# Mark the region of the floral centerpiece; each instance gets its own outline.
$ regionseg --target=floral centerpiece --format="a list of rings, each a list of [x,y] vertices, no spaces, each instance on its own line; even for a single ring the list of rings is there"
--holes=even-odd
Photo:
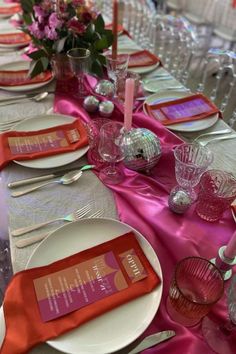
[[[34,50],[28,55],[32,60],[30,68],[30,76],[33,77],[46,70],[50,67],[50,61],[55,54],[60,53],[66,53],[69,49],[77,47],[90,49],[91,54],[91,72],[99,76],[103,73],[102,67],[105,63],[105,58],[103,55],[103,51],[111,46],[113,39],[112,31],[105,28],[104,20],[101,14],[97,14],[91,6],[88,6],[87,1],[81,0],[21,0],[21,4],[23,11],[23,21],[22,30],[27,33],[31,37]]]

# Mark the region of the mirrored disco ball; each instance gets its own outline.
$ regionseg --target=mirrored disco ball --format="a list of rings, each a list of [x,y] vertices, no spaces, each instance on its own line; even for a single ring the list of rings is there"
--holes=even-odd
[[[159,138],[155,134],[149,130],[145,128],[136,128],[138,129],[133,129],[128,132],[125,132],[121,148],[124,154],[124,163],[126,167],[132,170],[139,171],[143,171],[147,172],[155,166],[159,160],[161,155],[161,147]]]

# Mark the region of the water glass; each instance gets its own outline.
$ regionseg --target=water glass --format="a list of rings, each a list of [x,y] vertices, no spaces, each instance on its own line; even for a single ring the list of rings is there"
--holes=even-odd
[[[65,92],[70,91],[70,87],[69,84],[70,80],[73,76],[73,72],[72,72],[69,60],[66,54],[56,54],[52,56],[51,62],[52,70],[55,78],[59,83],[60,89],[64,91]]]
[[[100,163],[104,162],[104,161],[99,153],[98,149],[100,138],[100,130],[103,125],[110,122],[109,118],[104,118],[100,117],[102,118],[96,118],[90,121],[86,126],[86,128],[88,136],[90,151],[90,156],[95,163]]]
[[[199,323],[204,316],[208,313],[213,305],[220,299],[223,294],[224,288],[224,281],[221,273],[216,266],[209,261],[203,258],[194,256],[182,259],[177,265],[172,279],[167,300],[167,310],[170,316],[174,321],[178,322],[187,327],[193,326]]]
[[[128,70],[125,76],[118,77],[117,84],[117,95],[120,100],[124,101],[125,99],[125,89],[126,79],[131,78],[134,80],[134,99],[137,98],[139,91],[140,86],[140,82],[141,78],[139,74]]]
[[[121,145],[123,140],[123,124],[115,121],[110,122],[105,124],[100,128],[100,134],[99,145],[98,150],[103,160],[109,163],[109,166],[102,169],[100,172],[99,176],[104,183],[113,184],[117,184],[123,181],[124,176],[122,172],[116,165],[118,162],[122,161],[124,157],[123,153],[121,149]]]
[[[213,222],[219,220],[223,214],[230,206],[230,205],[236,197],[236,180],[234,176],[230,173],[223,171],[214,169],[216,170],[207,170],[202,176],[200,180],[199,187],[199,193],[196,207],[196,211],[199,216],[203,219],[207,221]]]
[[[84,48],[74,48],[68,51],[67,52],[67,56],[68,56],[71,68],[72,71],[77,78],[78,82],[78,87],[76,95],[78,98],[85,97],[88,93],[88,92],[85,86],[84,79],[86,73],[88,72],[89,68],[90,56],[90,52],[88,49]]]
[[[180,187],[187,191],[190,196],[191,196],[192,200],[196,200],[196,194],[194,188],[199,182],[201,176],[206,170],[213,160],[213,153],[206,147],[201,146],[195,143],[183,143],[175,148],[174,152],[175,162],[175,171],[176,179]]]
[[[108,77],[114,82],[115,88],[115,95],[117,95],[117,85],[118,79],[124,78],[126,76],[127,72],[129,59],[129,55],[127,54],[118,54],[115,58],[113,57],[111,52],[106,52],[108,53],[105,53]]]

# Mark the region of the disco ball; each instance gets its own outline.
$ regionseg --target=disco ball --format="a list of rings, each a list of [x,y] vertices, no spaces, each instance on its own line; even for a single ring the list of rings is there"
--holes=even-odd
[[[124,156],[124,165],[131,170],[148,172],[156,165],[160,158],[161,154],[161,147],[159,139],[154,133],[147,129],[143,128],[136,128],[124,133],[124,136],[121,148],[123,152]]]

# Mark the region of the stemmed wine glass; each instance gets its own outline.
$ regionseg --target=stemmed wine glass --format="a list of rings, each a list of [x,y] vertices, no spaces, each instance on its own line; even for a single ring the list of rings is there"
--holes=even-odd
[[[105,124],[101,127],[100,132],[100,138],[99,143],[98,150],[102,158],[111,164],[107,167],[103,168],[100,172],[99,176],[104,183],[113,184],[117,184],[121,182],[124,177],[122,171],[115,165],[119,162],[122,161],[124,157],[123,153],[121,149],[121,145],[123,138],[123,124],[115,121],[110,122]]]
[[[229,288],[227,292],[227,303],[229,318],[227,322],[223,324],[217,323],[213,321],[208,317],[204,317],[202,324],[202,331],[205,338],[208,344],[216,353],[221,354],[235,354],[235,336],[233,341],[233,334],[236,335],[236,274],[232,278]]]
[[[115,89],[115,96],[117,96],[117,92],[118,80],[123,78],[126,76],[127,72],[129,59],[129,55],[127,54],[117,54],[115,58],[111,52],[106,52],[108,53],[105,53],[107,69],[107,73],[110,80],[113,81]]]
[[[68,51],[67,52],[67,56],[69,60],[71,68],[72,71],[77,78],[78,83],[78,87],[76,95],[78,98],[85,97],[88,93],[84,83],[84,77],[86,73],[87,73],[89,68],[90,52],[88,49],[84,48],[74,48]]]
[[[178,184],[171,192],[172,193],[178,190],[182,190],[186,192],[190,197],[192,201],[195,201],[197,196],[194,188],[199,182],[201,176],[206,170],[213,160],[213,155],[211,151],[206,147],[201,146],[196,143],[183,143],[175,148],[174,152],[175,162],[175,173]]]

